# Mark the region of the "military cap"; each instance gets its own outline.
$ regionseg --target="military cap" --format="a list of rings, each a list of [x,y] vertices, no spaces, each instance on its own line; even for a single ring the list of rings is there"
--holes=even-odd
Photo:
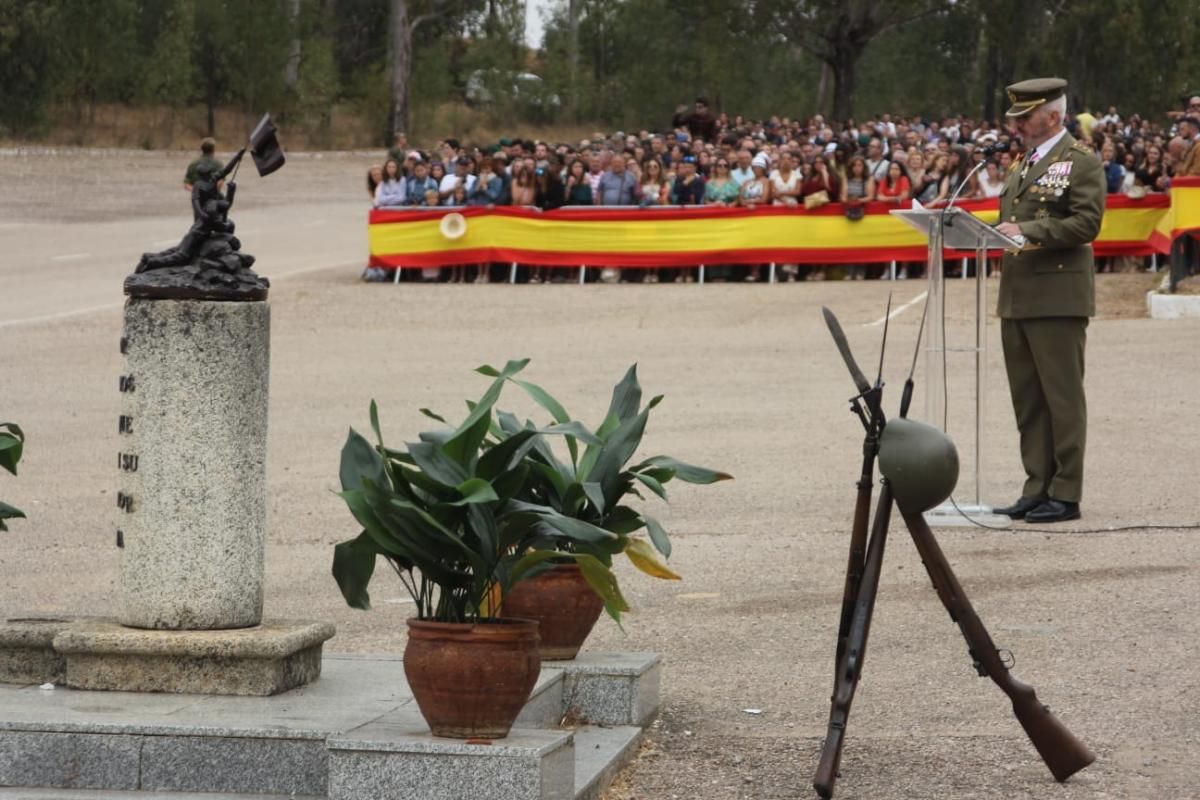
[[[1006,91],[1011,107],[1006,111],[1006,116],[1013,117],[1024,115],[1043,104],[1055,100],[1064,95],[1067,85],[1067,81],[1060,78],[1043,78],[1026,80],[1007,86]]]

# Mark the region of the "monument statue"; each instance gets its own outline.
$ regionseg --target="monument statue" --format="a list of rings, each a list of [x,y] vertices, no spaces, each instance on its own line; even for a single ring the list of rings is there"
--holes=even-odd
[[[192,190],[193,224],[178,245],[163,251],[143,254],[133,273],[125,279],[124,292],[131,297],[155,299],[265,300],[270,281],[251,270],[255,257],[241,251],[241,241],[234,235],[235,225],[229,214],[237,189],[236,172],[247,149],[243,147],[224,167],[217,169],[215,161],[200,161],[195,165],[196,178]],[[266,114],[250,137],[250,151],[260,175],[267,175],[282,166],[285,158],[276,137],[276,129]],[[223,191],[221,183],[232,174]]]

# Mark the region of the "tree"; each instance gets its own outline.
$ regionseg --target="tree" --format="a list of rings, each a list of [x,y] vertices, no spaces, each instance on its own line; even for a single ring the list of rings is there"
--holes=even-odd
[[[391,0],[389,29],[391,36],[392,133],[407,131],[409,122],[409,91],[412,72],[412,58],[413,36],[418,27],[445,14],[453,4],[452,0],[426,0],[412,4],[422,12],[410,17],[410,0]]]
[[[833,77],[833,119],[844,119],[851,116],[856,85],[856,71],[859,61],[870,42],[885,31],[947,9],[950,5],[949,0],[799,0],[768,0],[762,4],[774,31],[786,41],[797,44],[828,65]]]

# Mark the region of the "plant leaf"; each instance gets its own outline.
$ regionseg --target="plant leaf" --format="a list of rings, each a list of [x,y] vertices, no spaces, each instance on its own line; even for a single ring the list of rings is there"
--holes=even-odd
[[[508,472],[516,466],[536,444],[537,433],[532,430],[522,430],[510,435],[502,441],[488,449],[479,459],[475,471],[480,477],[491,480],[501,473]]]
[[[13,423],[0,423],[0,430],[6,429],[10,432],[0,432],[0,466],[12,474],[17,476],[17,464],[22,456],[23,449],[24,435],[20,427]]]
[[[609,502],[614,503],[621,497],[617,491],[622,469],[635,452],[642,439],[649,413],[648,409],[623,422],[607,439],[597,458],[589,479],[599,481]]]
[[[660,523],[654,518],[648,515],[643,515],[650,540],[658,551],[665,557],[670,557],[672,549],[671,543],[667,533]]]
[[[514,565],[510,572],[509,583],[510,587],[527,577],[532,577],[537,572],[530,572],[536,567],[553,559],[563,557],[562,553],[553,550],[541,549],[528,552]]]
[[[456,487],[469,477],[465,466],[448,457],[436,444],[429,442],[416,442],[407,444],[409,453],[412,457],[417,467],[430,478],[450,488]]]
[[[627,371],[624,377],[614,388],[608,412],[609,415],[616,415],[619,420],[624,421],[638,414],[642,393],[637,377],[637,365],[635,362]]]
[[[379,420],[378,411],[376,402],[373,398],[370,403],[369,410],[370,424],[376,436],[376,440],[380,448],[383,447],[383,442]]]
[[[471,478],[456,487],[458,492],[462,495],[460,499],[447,504],[453,506],[462,506],[477,503],[494,502],[500,499],[490,482],[480,478]]]
[[[604,601],[605,609],[615,621],[620,622],[620,614],[631,610],[621,593],[617,579],[613,572],[593,556],[586,554],[575,554],[574,557],[581,570],[581,574],[589,585]]]
[[[365,478],[378,484],[386,481],[385,470],[383,460],[374,446],[351,427],[341,453],[340,470],[340,479],[343,490],[348,491],[360,489]]]
[[[633,564],[642,572],[656,578],[671,580],[681,580],[681,577],[658,559],[658,554],[648,541],[638,538],[631,538],[625,548],[625,553]]]
[[[364,531],[356,539],[340,543],[335,546],[332,573],[349,607],[365,610],[370,609],[370,598],[367,588],[374,571],[377,555],[381,554],[371,537]]]
[[[427,408],[420,408],[419,412],[425,416],[447,425],[450,425],[445,418],[438,414]]]
[[[665,501],[668,500],[665,488],[656,478],[646,473],[632,472],[631,475],[646,486],[652,491]]]
[[[642,470],[646,467],[665,468],[674,470],[676,477],[685,482],[696,484],[709,484],[724,480],[732,480],[733,476],[727,473],[703,467],[688,464],[667,456],[654,456],[631,468],[636,472]]]
[[[592,504],[596,511],[601,516],[605,515],[606,505],[602,488],[600,484],[595,482],[586,482],[582,484],[582,488],[587,498]]]
[[[601,526],[618,534],[629,534],[645,526],[642,516],[638,511],[627,506],[617,506],[605,517]]]
[[[537,429],[539,433],[552,434],[565,434],[569,446],[574,439],[579,439],[587,444],[598,445],[604,444],[601,440],[584,426],[581,422],[572,420],[567,422]]]

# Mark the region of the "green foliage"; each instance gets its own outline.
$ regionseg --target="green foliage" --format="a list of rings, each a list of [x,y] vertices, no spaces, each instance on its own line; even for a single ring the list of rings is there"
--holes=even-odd
[[[516,497],[617,534],[615,539],[594,542],[555,535],[541,545],[562,553],[587,553],[608,566],[616,553],[624,552],[637,569],[658,578],[679,578],[659,560],[649,545],[667,558],[672,550],[667,532],[655,518],[628,504],[632,497],[644,499],[639,489],[646,489],[666,501],[666,484],[675,479],[699,485],[732,479],[728,473],[688,464],[667,456],[653,456],[629,465],[640,446],[650,412],[664,399],[660,394],[642,405],[642,391],[634,364],[614,387],[608,411],[595,433],[571,417],[561,403],[540,386],[515,377],[508,376],[551,416],[552,423],[542,428],[527,420],[522,424],[512,413],[498,412],[496,425],[489,431],[494,441],[483,446],[497,448],[526,436],[530,468],[528,478]],[[537,434],[558,433],[566,443],[567,459],[560,459],[551,447],[550,442]],[[505,373],[485,364],[476,371],[499,380]],[[650,542],[630,535],[645,528]]]
[[[462,100],[472,74],[495,75],[495,122],[547,121],[555,115],[554,94],[575,119],[596,119],[606,128],[666,130],[676,107],[704,93],[716,110],[754,117],[829,114],[837,86],[850,86],[849,107],[854,115],[877,113],[999,115],[1004,85],[1025,76],[1059,74],[1071,81],[1071,106],[1158,116],[1196,88],[1200,51],[1192,45],[1200,23],[1200,6],[1192,0],[729,0],[574,0],[579,12],[577,61],[573,67],[568,2],[554,3],[541,50],[530,54],[523,46],[523,13],[537,13],[520,0],[408,0],[413,50],[410,102],[413,118],[425,120],[438,105]],[[297,0],[259,0],[0,0],[0,136],[35,136],[44,131],[52,109],[69,109],[82,139],[91,113],[100,103],[130,103],[180,109],[200,102],[214,109],[232,106],[243,109],[251,125],[261,112],[294,113],[314,126],[328,125],[328,109],[342,102],[378,120],[381,141],[390,140],[391,0]],[[542,103],[516,102],[507,75],[526,71],[540,75],[547,83]],[[299,51],[299,79],[289,86],[284,76]],[[843,32],[841,49],[826,47]]]
[[[384,446],[376,405],[371,403],[370,417],[377,444],[372,445],[352,428],[342,452],[340,468],[341,496],[363,530],[357,538],[335,546],[333,574],[349,606],[369,608],[368,585],[380,557],[396,572],[417,605],[419,618],[448,622],[480,621],[497,615],[505,593],[518,581],[537,573],[556,554],[545,545],[561,539],[589,547],[617,539],[617,535],[584,521],[564,516],[554,509],[518,499],[531,470],[525,456],[541,434],[530,431],[488,448],[482,444],[494,424],[493,407],[507,381],[523,369],[527,361],[510,361],[457,427],[426,432],[399,451]],[[589,582],[615,616],[628,608],[608,567],[585,553],[576,558]]]
[[[15,476],[17,472],[17,465],[22,455],[25,435],[16,423],[0,423],[0,467]],[[0,531],[7,531],[5,519],[24,518],[25,514],[19,510],[0,501]]]

